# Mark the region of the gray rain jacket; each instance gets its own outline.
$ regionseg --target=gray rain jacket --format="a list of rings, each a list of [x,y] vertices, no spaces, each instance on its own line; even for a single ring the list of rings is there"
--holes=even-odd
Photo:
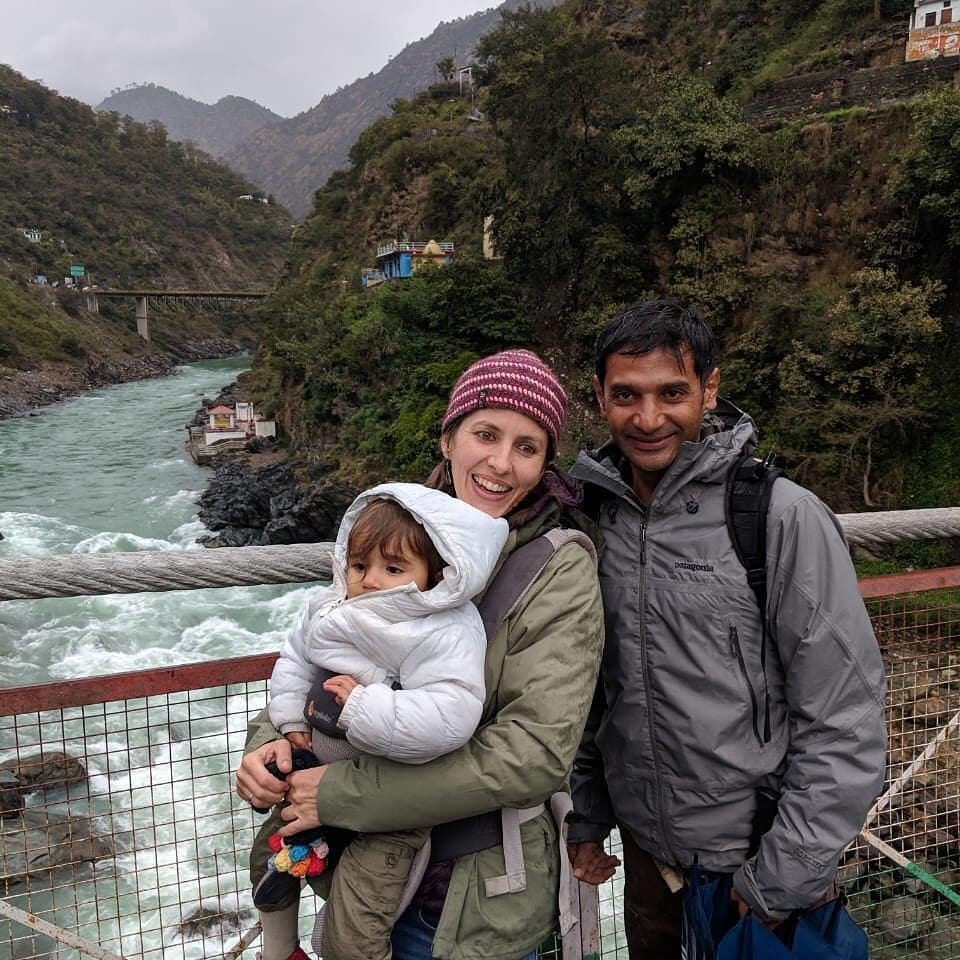
[[[663,863],[689,868],[696,856],[707,870],[735,872],[734,886],[764,916],[812,904],[830,884],[843,849],[858,832],[866,812],[884,782],[886,738],[883,710],[886,676],[840,527],[829,509],[810,492],[783,478],[774,484],[767,525],[768,641],[765,682],[761,663],[761,624],[757,603],[727,531],[724,498],[727,474],[742,453],[753,450],[757,438],[752,420],[722,399],[717,412],[726,428],[695,443],[685,443],[644,509],[618,467],[620,452],[612,445],[579,457],[572,474],[586,486],[588,498],[599,498],[599,522],[607,545],[599,568],[607,627],[602,674],[605,697],[598,696],[574,770],[573,791],[578,822],[571,824],[570,840],[602,839],[616,821],[629,830],[639,845]],[[746,859],[759,790],[779,797],[777,816],[755,855]],[[764,699],[769,691],[771,739],[762,743]]]

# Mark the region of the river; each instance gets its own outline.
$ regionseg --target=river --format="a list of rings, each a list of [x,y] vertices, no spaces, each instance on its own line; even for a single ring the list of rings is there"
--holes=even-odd
[[[173,376],[124,384],[91,392],[41,411],[40,415],[0,421],[0,558],[123,551],[200,549],[195,540],[205,529],[197,517],[196,501],[212,471],[195,465],[184,452],[185,426],[204,397],[213,397],[249,365],[249,359],[232,358],[182,366]],[[150,594],[7,602],[0,605],[0,687],[43,682],[248,654],[277,648],[303,602],[306,589],[275,586]]]
[[[71,819],[88,817],[98,835],[114,837],[117,856],[98,860],[94,872],[78,872],[75,881],[54,878],[11,888],[11,902],[126,956],[153,960],[192,960],[219,955],[238,937],[235,931],[204,939],[180,937],[175,928],[188,909],[200,906],[251,917],[242,864],[254,824],[248,809],[233,797],[231,770],[243,745],[243,724],[250,708],[244,697],[212,697],[195,704],[179,696],[118,704],[86,715],[78,737],[75,712],[47,711],[39,720],[0,718],[0,761],[31,754],[40,748],[66,751],[84,760],[87,781],[27,798],[27,808]],[[202,549],[195,541],[205,530],[197,515],[197,499],[212,471],[196,466],[184,452],[185,425],[205,397],[213,397],[248,365],[249,360],[235,358],[183,366],[173,376],[104,388],[40,411],[38,415],[0,422],[0,557],[152,550]],[[0,688],[244,655],[277,649],[304,604],[308,586],[273,586],[6,602],[0,604]],[[79,958],[79,953],[0,918],[0,958]],[[19,818],[0,820],[0,854],[18,842]],[[215,862],[212,891],[196,880],[201,861],[204,876]],[[303,922],[310,927],[309,898],[303,898]],[[0,873],[13,869],[1,855]]]

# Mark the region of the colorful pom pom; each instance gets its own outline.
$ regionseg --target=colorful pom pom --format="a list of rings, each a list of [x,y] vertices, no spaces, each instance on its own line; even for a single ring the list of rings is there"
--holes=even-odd
[[[324,872],[326,863],[324,858],[317,856],[312,850],[307,862],[307,876],[316,876]]]
[[[309,856],[310,851],[310,847],[306,845],[293,845],[288,848],[290,859],[294,863],[304,860]]]
[[[283,848],[284,844],[283,837],[278,833],[273,833],[268,839],[268,845],[270,850],[275,853],[279,852]]]
[[[274,866],[277,871],[288,872],[292,863],[290,858],[288,849],[286,847],[274,855]]]
[[[311,849],[314,854],[321,859],[325,859],[329,854],[329,848],[326,842],[321,839],[313,842],[311,845]]]
[[[308,875],[309,859],[303,859],[293,863],[290,868],[289,873],[290,875],[301,879]]]

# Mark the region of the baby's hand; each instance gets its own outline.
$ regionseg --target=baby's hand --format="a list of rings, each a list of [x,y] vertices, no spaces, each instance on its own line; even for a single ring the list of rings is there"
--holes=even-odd
[[[347,675],[336,675],[325,681],[323,685],[323,689],[330,693],[334,694],[336,701],[339,706],[343,706],[351,693],[359,684],[354,677]]]
[[[311,750],[311,736],[309,732],[305,731],[292,731],[285,734],[286,739],[290,742],[293,747],[306,750]]]

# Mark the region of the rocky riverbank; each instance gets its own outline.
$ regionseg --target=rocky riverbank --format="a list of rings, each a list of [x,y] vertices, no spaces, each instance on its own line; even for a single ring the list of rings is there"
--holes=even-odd
[[[199,500],[199,517],[214,534],[199,539],[207,547],[260,545],[334,541],[341,516],[357,494],[344,485],[329,483],[321,472],[307,467],[297,468],[289,461],[258,465],[255,458],[236,458],[225,456]]]
[[[126,382],[169,375],[177,364],[237,355],[251,348],[251,344],[222,338],[208,339],[179,343],[170,352],[106,360],[98,358],[79,363],[46,362],[34,369],[24,371],[0,367],[0,419],[34,414],[41,407],[73,397],[84,391]]]

